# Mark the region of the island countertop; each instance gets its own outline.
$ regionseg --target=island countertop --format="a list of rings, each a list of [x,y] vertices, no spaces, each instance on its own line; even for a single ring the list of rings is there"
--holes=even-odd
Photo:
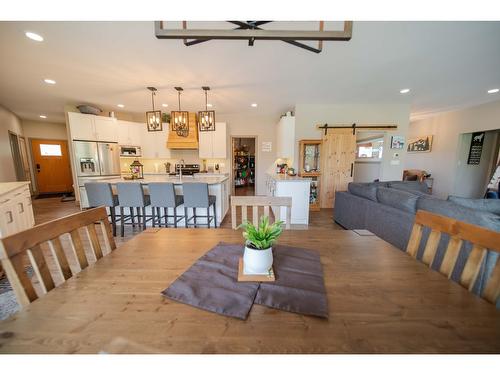
[[[187,183],[192,183],[203,182],[209,185],[215,185],[220,184],[229,179],[228,175],[214,176],[182,176],[182,180],[179,176],[171,176],[164,174],[166,175],[145,175],[143,179],[128,180],[121,178],[100,179],[99,182],[114,184],[119,182],[136,183],[140,183],[146,185],[150,183],[159,182],[168,182],[172,183],[176,185],[181,185]]]

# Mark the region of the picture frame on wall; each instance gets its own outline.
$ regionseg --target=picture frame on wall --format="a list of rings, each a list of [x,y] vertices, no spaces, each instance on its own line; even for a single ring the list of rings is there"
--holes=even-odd
[[[405,137],[396,135],[391,137],[391,149],[403,149],[405,141]]]
[[[413,153],[424,152],[431,152],[432,148],[433,136],[431,135],[425,135],[420,137],[410,138],[408,139],[407,148],[407,152]]]

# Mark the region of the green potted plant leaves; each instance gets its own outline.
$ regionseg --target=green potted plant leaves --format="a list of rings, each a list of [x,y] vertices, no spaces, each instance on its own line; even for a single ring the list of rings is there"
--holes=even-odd
[[[272,245],[276,242],[282,232],[282,221],[278,221],[272,224],[269,223],[269,218],[266,216],[261,216],[258,226],[254,226],[251,222],[246,221],[237,228],[244,228],[243,236],[245,239],[245,247],[243,261],[245,271],[256,274],[267,274],[271,268],[273,263]]]

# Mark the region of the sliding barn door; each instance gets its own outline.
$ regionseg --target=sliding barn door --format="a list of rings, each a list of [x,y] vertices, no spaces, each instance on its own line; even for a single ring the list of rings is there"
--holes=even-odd
[[[322,152],[321,158],[322,162],[321,173],[322,171],[321,188],[321,208],[333,208],[335,204],[335,191],[346,191],[348,183],[353,181],[353,171],[356,152],[356,137],[353,133],[353,129],[328,129],[327,134],[323,135]]]

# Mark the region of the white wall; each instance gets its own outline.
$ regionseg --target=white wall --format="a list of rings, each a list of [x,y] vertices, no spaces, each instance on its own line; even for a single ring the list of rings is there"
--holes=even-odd
[[[16,181],[16,177],[9,139],[9,130],[19,135],[22,135],[21,121],[16,115],[0,105],[0,182],[5,182]]]
[[[256,153],[256,195],[265,195],[265,175],[268,169],[272,169],[276,158],[276,125],[280,119],[273,115],[241,115],[237,114],[225,115],[221,115],[217,117],[217,121],[227,122],[228,131],[228,137],[247,136],[257,136]],[[230,158],[232,157],[231,142],[227,141],[228,148],[227,153],[228,157],[225,168],[230,169]],[[271,152],[262,152],[262,142],[272,142],[272,148]]]
[[[67,132],[65,123],[54,123],[47,121],[42,121],[22,120],[22,126],[23,134],[26,138],[28,153],[33,191],[37,192],[35,173],[35,169],[33,163],[33,159],[31,147],[31,139],[44,139],[67,140]]]
[[[360,125],[369,124],[398,125],[398,130],[387,132],[384,138],[384,143],[385,147],[381,164],[381,180],[398,180],[402,179],[402,173],[405,161],[406,152],[403,150],[389,150],[390,140],[392,135],[401,135],[406,137],[409,125],[410,106],[406,103],[391,103],[387,104],[379,103],[372,103],[366,104],[361,103],[357,104],[297,104],[295,108],[296,126],[295,136],[296,138],[296,146],[294,166],[298,166],[298,142],[302,139],[321,139],[322,135],[321,131],[317,129],[317,125],[327,124],[349,124],[356,123]],[[391,165],[392,159],[399,160],[399,165]],[[394,153],[398,153],[400,157],[394,158]]]
[[[443,113],[422,120],[412,121],[409,130],[409,136],[413,137],[430,134],[434,136],[431,153],[408,153],[406,167],[410,169],[421,169],[431,173],[434,178],[433,194],[445,198],[450,194],[454,194],[457,166],[459,159],[459,134],[500,129],[500,101],[496,101],[460,110]]]
[[[457,155],[458,159],[453,194],[464,197],[473,198],[483,198],[489,181],[492,168],[492,161],[495,156],[495,148],[497,144],[498,131],[488,131],[485,134],[481,156],[480,165],[468,165],[467,162],[472,137],[472,133],[461,134],[459,137],[459,142]]]

